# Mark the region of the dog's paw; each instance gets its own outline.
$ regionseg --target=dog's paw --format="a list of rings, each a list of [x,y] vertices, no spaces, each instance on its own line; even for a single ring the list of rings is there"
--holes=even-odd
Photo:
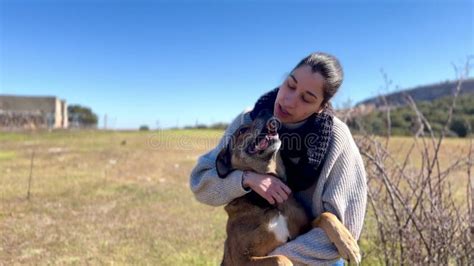
[[[293,264],[287,257],[279,255],[280,256],[275,256],[277,257],[276,261],[278,266],[293,266]]]
[[[329,238],[334,244],[338,250],[339,254],[345,259],[351,262],[351,263],[360,264],[361,260],[361,256],[359,247],[356,241],[352,235],[348,230],[338,219],[333,213],[325,212],[315,220],[312,222],[313,227],[320,227],[325,231]]]
[[[274,255],[272,256],[256,257],[252,257],[250,262],[247,266],[293,266],[293,264],[286,256],[280,255]]]

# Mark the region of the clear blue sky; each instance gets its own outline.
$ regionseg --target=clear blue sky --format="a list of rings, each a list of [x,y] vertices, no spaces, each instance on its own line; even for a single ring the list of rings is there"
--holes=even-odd
[[[192,125],[196,123],[228,122],[246,107],[252,106],[258,96],[278,85],[298,61],[312,51],[324,51],[336,55],[345,69],[345,81],[333,104],[340,106],[350,99],[354,103],[377,94],[384,82],[380,71],[382,67],[396,85],[404,88],[456,78],[451,63],[462,64],[468,55],[474,55],[474,7],[472,1],[250,1],[95,1],[48,1],[0,0],[0,94],[54,95],[67,100],[69,104],[89,105],[101,118],[107,113],[109,125],[118,128],[136,128],[143,123],[155,128],[158,120],[161,127]]]

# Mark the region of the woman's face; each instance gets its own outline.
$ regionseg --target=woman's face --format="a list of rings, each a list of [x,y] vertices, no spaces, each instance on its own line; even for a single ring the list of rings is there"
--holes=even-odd
[[[280,87],[274,106],[274,115],[284,123],[295,123],[304,120],[313,114],[322,111],[323,94],[324,78],[321,74],[312,72],[312,68],[307,65],[303,65],[292,72],[286,79]]]

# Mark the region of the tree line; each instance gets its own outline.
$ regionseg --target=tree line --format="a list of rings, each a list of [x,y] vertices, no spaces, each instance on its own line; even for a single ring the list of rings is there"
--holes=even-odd
[[[418,117],[408,105],[401,107],[389,107],[390,121],[387,117],[387,110],[380,108],[366,115],[354,117],[347,120],[347,123],[353,133],[362,133],[361,130],[376,135],[387,135],[388,125],[388,120],[391,123],[390,134],[395,135],[408,136],[413,134],[418,128]],[[474,94],[466,94],[457,98],[451,122],[448,129],[447,136],[454,137],[466,137],[470,135],[474,126]],[[418,110],[431,124],[432,129],[435,134],[439,134],[443,128],[448,118],[448,114],[447,109],[453,101],[453,96],[448,96],[432,101],[425,101],[417,102]]]

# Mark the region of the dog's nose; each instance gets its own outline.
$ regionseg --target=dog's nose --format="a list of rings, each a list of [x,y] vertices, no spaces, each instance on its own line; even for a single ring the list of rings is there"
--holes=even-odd
[[[280,127],[281,123],[276,117],[271,117],[267,122],[267,128],[270,133],[276,133]]]

